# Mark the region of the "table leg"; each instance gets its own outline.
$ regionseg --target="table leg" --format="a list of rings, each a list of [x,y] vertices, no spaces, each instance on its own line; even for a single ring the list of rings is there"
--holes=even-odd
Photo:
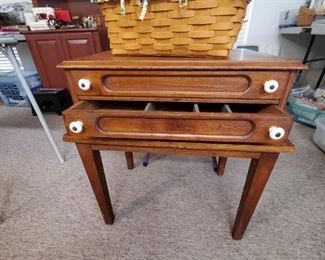
[[[219,157],[218,160],[217,174],[218,176],[222,176],[224,175],[225,165],[226,167],[227,158],[225,157]]]
[[[215,172],[216,172],[218,176],[222,176],[224,175],[225,165],[226,167],[227,158],[225,157],[219,157],[218,160],[213,155],[212,160],[213,168]]]
[[[241,199],[237,214],[232,233],[233,239],[237,240],[241,239],[244,233],[251,218],[256,207],[260,197],[265,187],[267,182],[276,162],[278,157],[278,153],[261,153],[260,158],[258,159],[252,159],[247,176]]]
[[[113,224],[114,220],[114,216],[110,198],[103,167],[100,152],[96,150],[92,150],[91,146],[87,144],[76,144],[80,157],[82,161],[90,182],[98,203],[106,224]]]
[[[130,170],[134,168],[133,153],[131,152],[125,152],[125,156],[127,164],[127,168]]]
[[[325,65],[324,65],[320,76],[316,84],[315,89],[318,89],[321,85],[322,82],[325,75]]]

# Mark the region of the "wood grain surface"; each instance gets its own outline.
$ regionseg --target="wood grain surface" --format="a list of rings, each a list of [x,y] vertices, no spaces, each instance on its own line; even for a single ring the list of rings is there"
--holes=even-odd
[[[296,60],[291,60],[263,54],[248,50],[231,50],[228,57],[220,58],[190,58],[160,57],[143,57],[115,56],[109,51],[96,54],[81,58],[63,62],[57,67],[64,69],[89,69],[93,70],[97,69],[118,70],[134,70],[138,71],[149,70],[180,70],[187,71],[202,70],[206,71],[227,70],[254,70],[275,71],[279,70],[290,71],[294,71],[307,69],[307,66]]]

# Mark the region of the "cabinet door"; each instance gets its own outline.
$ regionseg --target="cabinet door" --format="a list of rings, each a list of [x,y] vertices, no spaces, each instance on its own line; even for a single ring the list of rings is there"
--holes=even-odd
[[[96,52],[93,35],[89,32],[85,32],[83,33],[76,33],[70,34],[66,33],[62,34],[61,35],[62,44],[64,49],[65,55],[67,59],[72,59],[81,57],[89,55],[96,53]]]
[[[55,67],[65,59],[64,52],[61,45],[60,35],[56,33],[49,33],[47,34],[32,34],[26,35],[27,40],[32,53],[33,58],[37,69],[40,75],[43,87],[48,88],[66,88],[67,84],[63,70],[57,68]]]

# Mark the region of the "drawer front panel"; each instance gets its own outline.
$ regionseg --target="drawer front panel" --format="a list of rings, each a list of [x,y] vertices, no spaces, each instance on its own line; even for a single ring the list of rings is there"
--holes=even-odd
[[[81,102],[64,112],[64,119],[69,134],[81,137],[120,138],[149,139],[163,140],[165,139],[172,140],[225,142],[270,143],[280,143],[286,140],[292,125],[292,118],[285,112],[280,110],[274,106],[268,106],[255,112],[238,113],[214,112],[202,106],[202,111],[169,111],[164,109],[151,111],[149,110],[145,111],[138,105],[134,108],[121,109],[121,105],[117,108],[106,108],[93,106],[90,102]],[[275,140],[270,137],[270,129],[273,127],[281,128],[284,132],[280,140]],[[70,128],[72,122],[82,122],[82,131],[78,133],[74,133]]]
[[[182,117],[180,121],[178,118],[152,118],[120,117],[115,117],[103,116],[97,122],[97,129],[103,134],[109,136],[120,135],[124,135],[128,136],[132,134],[139,137],[144,136],[142,137],[150,136],[150,138],[161,138],[165,137],[182,140],[193,139],[215,140],[218,138],[223,138],[242,139],[248,136],[252,131],[254,127],[254,123],[247,120],[219,119],[190,119]]]
[[[149,100],[150,98],[181,99],[232,99],[271,100],[280,100],[286,90],[290,76],[290,72],[278,71],[273,72],[271,71],[245,71],[241,72],[231,71],[216,71],[204,72],[192,71],[188,72],[180,71],[102,71],[93,71],[79,70],[70,72],[70,81],[74,90],[79,97],[95,97],[127,98],[143,98],[143,100]],[[265,89],[265,83],[272,80],[277,82],[278,86],[276,91],[267,92]],[[78,86],[79,79],[84,79],[89,80],[90,85],[89,89],[83,89]]]
[[[232,76],[226,75],[219,75],[215,76],[203,77],[179,76],[168,77],[166,76],[156,76],[152,77],[140,76],[135,76],[131,77],[125,76],[107,76],[103,81],[103,86],[105,91],[118,92],[122,92],[126,91],[130,93],[139,92],[145,92],[152,91],[156,92],[160,91],[166,94],[172,91],[200,93],[205,92],[213,93],[224,92],[244,92],[249,88],[250,82],[249,78],[243,75],[236,75]]]

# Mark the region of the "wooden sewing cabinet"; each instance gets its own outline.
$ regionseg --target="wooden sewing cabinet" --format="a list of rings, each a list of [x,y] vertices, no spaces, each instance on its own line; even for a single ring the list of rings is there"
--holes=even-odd
[[[179,154],[218,157],[218,174],[222,176],[227,157],[252,158],[232,232],[233,239],[241,239],[280,153],[295,152],[295,147],[288,139],[293,121],[290,115],[284,110],[292,83],[296,72],[306,67],[297,61],[287,60],[243,50],[233,50],[227,59],[209,58],[123,57],[112,56],[110,52],[104,52],[76,60],[63,62],[59,67],[65,70],[74,105],[64,112],[64,120],[67,132],[63,140],[76,143],[79,153],[106,223],[113,224],[114,216],[99,150],[125,151],[128,169],[133,169],[133,159],[132,152],[145,152]]]

